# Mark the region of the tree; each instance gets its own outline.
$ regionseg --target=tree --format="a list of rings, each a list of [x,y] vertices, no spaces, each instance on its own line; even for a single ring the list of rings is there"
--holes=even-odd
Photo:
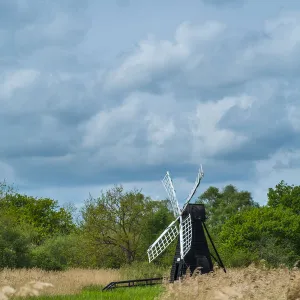
[[[174,219],[173,212],[172,214],[169,200],[164,200],[160,201],[155,201],[155,208],[152,213],[150,218],[146,222],[145,231],[143,241],[144,245],[143,249],[144,249],[142,254],[145,255],[147,249],[159,236],[167,227]],[[164,265],[168,265],[172,264],[173,258],[175,252],[177,239],[159,256],[159,257],[155,259],[154,264],[159,265],[157,264]]]
[[[30,267],[30,236],[25,228],[17,224],[10,218],[6,215],[2,213],[0,220],[0,268],[13,268]]]
[[[273,266],[278,266],[281,262],[291,266],[296,260],[300,258],[300,216],[295,214],[291,209],[285,209],[281,207],[274,208],[272,207],[257,207],[239,212],[234,215],[223,224],[222,229],[219,235],[219,249],[222,255],[227,259],[227,263],[235,266],[244,264],[253,260],[257,260],[264,259]]]
[[[253,207],[258,207],[259,205],[255,202],[253,200],[250,192],[246,191],[239,191],[235,186],[231,185],[226,185],[222,191],[217,188],[212,186],[207,189],[203,194],[201,194],[196,202],[205,204],[206,212],[208,219],[207,223],[210,228],[213,232],[215,234],[220,231],[222,224],[232,216],[241,211],[248,208]]]
[[[268,195],[268,203],[267,205],[271,207],[277,207],[281,206],[285,208],[289,208],[293,210],[296,214],[300,215],[300,186],[289,185],[282,180],[279,184],[276,185],[274,189],[273,188],[269,188]]]
[[[0,212],[5,212],[5,214],[11,216],[9,217],[19,224],[29,224],[36,233],[34,244],[41,244],[46,238],[61,234],[68,234],[74,230],[75,226],[72,219],[72,214],[64,208],[59,208],[57,201],[47,198],[39,198],[39,199],[29,196],[16,193],[5,193],[0,200]]]
[[[86,201],[82,213],[82,227],[85,234],[88,238],[90,244],[94,251],[98,251],[99,257],[103,260],[98,264],[101,264],[109,262],[109,266],[118,267],[124,263],[130,264],[137,259],[145,259],[146,255],[146,246],[149,236],[152,216],[159,216],[159,212],[163,205],[158,201],[152,201],[149,197],[145,197],[141,192],[136,190],[125,192],[122,186],[115,186],[96,199],[91,197]],[[157,231],[167,225],[161,223],[155,224],[152,225]],[[164,223],[169,221],[165,216]]]
[[[93,253],[87,253],[88,249],[84,236],[77,232],[64,236],[60,235],[49,238],[42,244],[32,249],[31,254],[31,266],[44,269],[45,270],[64,270],[70,267],[95,267],[94,257]]]

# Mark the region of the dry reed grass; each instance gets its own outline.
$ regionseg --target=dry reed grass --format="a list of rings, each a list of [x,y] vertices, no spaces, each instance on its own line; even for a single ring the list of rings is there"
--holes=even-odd
[[[14,297],[16,297],[36,296],[40,295],[40,291],[47,287],[53,287],[53,285],[49,283],[45,283],[41,282],[32,281],[17,289],[12,288],[14,287],[9,286],[5,286],[1,288],[0,289],[0,300],[9,300],[9,298]]]
[[[50,272],[37,269],[19,269],[15,270],[5,269],[0,272],[0,300],[2,300],[1,295],[1,289],[6,289],[6,296],[15,295],[23,296],[28,295],[37,295],[42,288],[47,286],[53,285],[53,287],[44,290],[42,294],[53,295],[67,295],[79,293],[84,287],[94,285],[105,285],[112,281],[120,280],[119,272],[115,270],[105,270],[73,269],[62,272]],[[3,299],[6,299],[2,294]]]
[[[173,284],[166,284],[166,291],[161,298],[164,300],[179,300],[184,299],[195,300],[229,300],[233,299],[254,300],[300,300],[300,270],[294,270],[291,271],[286,268],[274,269],[269,269],[258,268],[254,266],[241,269],[228,269],[226,275],[222,270],[218,269],[213,273],[199,276],[195,275],[190,277],[186,277],[182,282],[176,282]]]
[[[187,299],[192,300],[196,299],[203,300],[229,300],[233,299],[254,300],[300,300],[300,270],[289,270],[286,268],[272,269],[259,268],[251,265],[250,267],[241,269],[229,269],[225,275],[222,270],[218,269],[213,273],[199,276],[195,274],[173,284],[165,284],[166,290],[162,296],[162,300],[176,300]],[[54,295],[78,294],[83,287],[94,285],[104,285],[112,281],[120,280],[119,272],[114,270],[98,270],[74,269],[63,272],[48,272],[36,269],[22,270],[10,270],[6,269],[0,272],[0,300],[7,300],[12,296],[16,296],[39,295],[42,289],[46,288],[43,294]]]

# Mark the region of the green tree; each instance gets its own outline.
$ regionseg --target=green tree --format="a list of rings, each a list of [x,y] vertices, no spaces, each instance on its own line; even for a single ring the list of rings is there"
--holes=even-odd
[[[61,235],[46,239],[44,243],[34,248],[31,252],[31,266],[41,268],[45,270],[64,270],[70,267],[95,267],[95,257],[92,253],[88,253],[88,246],[83,235],[79,232],[75,233],[72,233],[66,236]]]
[[[109,263],[110,267],[118,267],[125,263],[129,264],[136,260],[146,260],[146,250],[149,245],[148,243],[151,239],[150,234],[152,227],[154,234],[158,233],[161,229],[166,227],[166,223],[169,221],[166,211],[162,212],[163,204],[159,201],[153,201],[148,197],[144,196],[141,192],[136,190],[125,192],[122,186],[116,186],[100,195],[97,199],[91,197],[85,202],[85,206],[82,210],[82,227],[85,235],[88,239],[95,254],[97,250],[99,259],[97,264],[101,265]],[[155,219],[158,223],[152,223]]]
[[[154,201],[155,206],[153,206],[153,210],[150,218],[147,219],[145,229],[143,236],[145,237],[142,242],[144,243],[144,256],[147,249],[159,236],[167,227],[174,219],[173,214],[170,209],[170,204],[169,200],[163,200],[161,201]],[[177,239],[176,238],[176,242],[174,242],[158,257],[153,261],[153,264],[158,265],[171,265],[172,263],[175,251]]]
[[[39,199],[29,196],[16,193],[6,193],[0,200],[0,212],[5,211],[6,215],[10,215],[18,224],[30,224],[36,233],[34,242],[37,244],[41,244],[44,239],[55,235],[64,234],[68,234],[74,230],[75,226],[72,219],[72,214],[64,208],[59,208],[57,201],[47,198],[39,198]]]
[[[276,185],[274,189],[273,188],[269,188],[268,195],[268,206],[273,207],[277,207],[281,206],[283,207],[292,209],[296,214],[300,215],[300,186],[289,185],[282,180],[279,184]]]
[[[8,216],[2,213],[0,220],[0,269],[5,267],[9,268],[13,268],[30,267],[30,242],[31,238],[26,228],[19,225],[12,219]]]
[[[207,189],[204,193],[200,195],[196,203],[201,203],[205,204],[206,212],[208,219],[207,223],[209,227],[213,232],[215,234],[220,231],[221,227],[226,220],[230,219],[230,217],[243,210],[252,207],[258,207],[259,205],[255,202],[253,200],[250,192],[246,191],[239,191],[235,186],[231,185],[227,185],[221,191],[217,188],[212,186]]]
[[[0,184],[0,212],[1,216],[0,223],[0,267],[7,267],[14,268],[35,266],[46,269],[62,269],[65,267],[78,265],[85,266],[89,260],[83,259],[85,245],[81,244],[82,240],[78,229],[73,222],[72,217],[72,205],[65,208],[59,208],[57,201],[47,198],[36,198],[19,194],[10,186],[5,181]]]
[[[278,266],[281,262],[290,265],[300,257],[300,216],[295,214],[291,209],[285,209],[281,207],[274,208],[272,207],[258,207],[242,211],[235,214],[223,224],[222,229],[219,235],[219,249],[229,265],[237,266],[247,264],[254,260],[259,260],[264,259],[273,266]]]

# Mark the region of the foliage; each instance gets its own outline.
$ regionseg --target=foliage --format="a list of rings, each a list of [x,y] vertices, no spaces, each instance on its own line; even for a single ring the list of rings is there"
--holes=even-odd
[[[89,197],[80,213],[81,221],[74,224],[74,207],[70,205],[63,208],[59,207],[57,201],[47,198],[36,198],[19,193],[5,182],[0,183],[0,267],[20,268],[33,266],[49,270],[63,270],[70,267],[103,268],[120,268],[124,278],[137,278],[160,275],[170,268],[175,251],[176,241],[172,243],[162,255],[149,264],[147,258],[147,249],[171,222],[173,217],[169,207],[169,201],[154,201],[137,190],[125,191],[122,186],[116,186],[100,194],[98,198]],[[283,181],[268,190],[268,202],[266,206],[259,206],[248,191],[239,191],[234,185],[228,185],[221,189],[211,186],[196,201],[205,204],[208,219],[206,223],[213,239],[226,265],[235,267],[244,266],[263,260],[270,266],[276,266],[283,264],[290,266],[300,258],[300,186],[289,185]]]
[[[296,214],[300,215],[300,186],[289,185],[282,180],[279,184],[276,185],[274,189],[273,188],[269,188],[268,195],[268,206],[272,207],[276,207],[281,206],[285,208],[289,208],[293,210]]]
[[[16,268],[29,267],[30,263],[30,237],[22,227],[16,224],[9,218],[3,214],[0,220],[0,268],[8,267],[12,268]]]
[[[235,186],[231,185],[226,185],[222,191],[215,187],[211,186],[202,194],[200,196],[196,202],[205,204],[206,214],[208,218],[207,224],[213,235],[214,235],[221,230],[222,225],[234,215],[239,212],[247,208],[252,207],[259,207],[258,203],[254,202],[251,195],[248,191],[239,191]]]
[[[291,266],[295,260],[300,257],[299,249],[300,235],[300,216],[294,214],[292,210],[288,209],[268,207],[261,207],[259,208],[253,208],[237,213],[225,222],[219,235],[220,252],[224,255],[230,265],[236,265],[236,253],[240,253],[244,257],[251,256],[251,261],[265,259],[270,265],[277,266],[283,263]],[[244,265],[242,259],[239,264]]]
[[[17,192],[4,181],[0,185],[0,211],[1,215],[0,226],[0,267],[7,267],[11,268],[18,267],[29,267],[33,264],[39,267],[43,267],[50,258],[44,256],[44,260],[43,258],[38,265],[35,261],[37,252],[41,254],[42,250],[47,248],[51,238],[59,236],[65,236],[76,230],[72,220],[72,216],[70,212],[63,208],[59,208],[57,201],[46,198],[37,199],[26,195],[22,195]],[[58,261],[57,257],[53,260]]]
[[[63,208],[59,208],[57,201],[47,198],[42,198],[38,199],[17,193],[7,193],[4,197],[0,199],[0,212],[3,211],[12,218],[19,224],[27,224],[31,225],[36,234],[34,243],[38,245],[47,238],[60,234],[69,234],[75,228],[72,219],[72,214]]]
[[[87,255],[86,249],[86,245],[84,241],[84,237],[78,234],[71,234],[66,236],[56,236],[48,239],[41,245],[33,249],[31,254],[32,258],[31,266],[41,268],[45,270],[66,270],[67,268],[79,266],[84,267],[89,267],[93,265],[93,255]]]
[[[143,243],[144,255],[146,254],[146,250],[159,236],[174,219],[172,212],[170,211],[169,202],[165,200],[161,201],[155,201],[155,208],[152,213],[151,217],[147,220],[145,228],[144,237],[141,242]],[[164,252],[151,263],[153,265],[158,269],[162,266],[169,266],[172,264],[175,251],[176,248],[177,238]]]
[[[116,186],[96,199],[91,197],[85,202],[85,206],[82,210],[82,217],[83,219],[82,226],[85,236],[89,239],[94,251],[98,251],[99,255],[102,259],[101,263],[105,263],[107,267],[119,267],[125,263],[129,264],[136,260],[146,260],[146,250],[149,245],[149,236],[150,232],[155,233],[166,227],[169,221],[166,211],[166,207],[158,201],[153,201],[136,190],[125,192],[122,186]],[[156,220],[161,217],[159,222],[153,224],[153,215]]]

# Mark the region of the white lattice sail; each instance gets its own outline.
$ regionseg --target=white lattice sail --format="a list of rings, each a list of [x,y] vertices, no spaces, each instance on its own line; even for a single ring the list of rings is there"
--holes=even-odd
[[[170,200],[173,213],[176,219],[181,213],[181,211],[179,207],[177,199],[176,194],[169,172],[168,171],[162,181],[163,184],[166,190]]]
[[[191,215],[189,214],[182,222],[181,227],[182,225],[182,238],[183,252],[181,255],[182,260],[187,253],[188,253],[191,248],[192,238],[192,230]]]
[[[148,255],[149,263],[153,260],[158,256],[175,240],[179,233],[179,229],[177,223],[177,219],[171,223],[166,229],[158,238],[149,248],[147,251]]]
[[[186,200],[182,210],[180,208],[176,197],[176,193],[169,173],[168,171],[162,181],[162,182],[167,192],[175,219],[158,238],[147,250],[149,261],[150,262],[160,255],[176,238],[179,234],[180,250],[180,255],[182,260],[189,251],[190,251],[192,242],[192,226],[191,217],[190,213],[183,221],[182,215],[186,207],[194,195],[197,189],[204,174],[201,166],[198,173],[194,186]],[[177,222],[179,221],[179,227]]]
[[[191,191],[185,201],[184,208],[183,206],[183,211],[194,195],[197,189],[200,184],[201,180],[202,179],[204,175],[202,167],[202,165],[199,170],[193,187]]]

